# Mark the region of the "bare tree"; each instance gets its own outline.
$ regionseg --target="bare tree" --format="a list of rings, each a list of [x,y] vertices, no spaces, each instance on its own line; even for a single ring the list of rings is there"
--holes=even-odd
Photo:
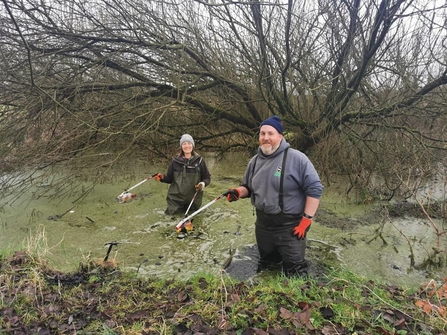
[[[35,166],[69,161],[73,164],[88,164],[100,157],[101,164],[109,166],[131,153],[149,149],[154,155],[166,155],[182,132],[192,131],[200,147],[209,150],[225,150],[257,147],[255,137],[259,122],[268,115],[277,114],[284,120],[288,139],[294,147],[304,151],[314,148],[319,154],[317,162],[322,170],[340,169],[353,176],[384,170],[385,162],[379,158],[384,148],[391,153],[407,151],[406,158],[445,149],[446,90],[447,72],[445,53],[446,33],[446,4],[437,6],[435,1],[397,0],[378,0],[363,2],[359,0],[343,0],[248,2],[207,0],[171,1],[114,0],[68,1],[3,0],[0,33],[1,71],[0,76],[1,94],[0,139],[4,166],[15,167],[17,160]]]

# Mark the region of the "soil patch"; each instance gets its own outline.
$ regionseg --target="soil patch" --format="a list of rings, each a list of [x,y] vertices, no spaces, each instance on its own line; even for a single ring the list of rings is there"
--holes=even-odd
[[[323,208],[318,208],[318,223],[324,226],[332,228],[336,228],[342,230],[350,230],[355,228],[359,225],[369,225],[378,223],[378,219],[380,218],[381,212],[381,208],[372,208],[371,211],[359,218],[353,218],[340,216],[331,210]]]
[[[426,212],[433,219],[446,218],[446,204],[443,202],[437,202],[424,206],[425,214],[419,204],[403,201],[401,202],[389,203],[385,203],[374,206],[371,207],[370,211],[358,218],[351,218],[344,216],[340,216],[330,209],[322,208],[318,208],[318,222],[323,226],[345,230],[355,229],[359,225],[368,225],[377,224],[383,221],[386,217],[395,218],[399,217],[406,218],[410,217],[419,218],[427,218]]]
[[[426,215],[419,204],[408,202],[402,201],[404,202],[398,202],[388,206],[388,209],[390,217],[405,217],[426,218]],[[435,219],[440,218],[444,218],[446,209],[446,203],[442,202],[437,202],[424,206],[425,211],[431,218]]]

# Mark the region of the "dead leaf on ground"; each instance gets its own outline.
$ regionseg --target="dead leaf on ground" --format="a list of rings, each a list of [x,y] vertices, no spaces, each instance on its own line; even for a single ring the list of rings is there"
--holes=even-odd
[[[292,316],[293,315],[292,312],[283,307],[280,307],[280,317],[284,319],[290,319]]]

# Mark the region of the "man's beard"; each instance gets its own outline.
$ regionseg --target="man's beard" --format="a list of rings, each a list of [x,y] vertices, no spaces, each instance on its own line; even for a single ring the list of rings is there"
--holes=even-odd
[[[279,146],[274,147],[273,145],[268,143],[265,143],[260,145],[260,148],[263,154],[267,156],[272,154],[277,150]]]

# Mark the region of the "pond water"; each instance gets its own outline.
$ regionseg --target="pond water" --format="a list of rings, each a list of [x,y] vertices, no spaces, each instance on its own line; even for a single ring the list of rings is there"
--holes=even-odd
[[[151,179],[131,191],[137,196],[129,203],[117,203],[117,196],[126,189],[138,183],[153,173],[166,171],[167,166],[145,166],[135,163],[124,168],[105,173],[101,180],[85,198],[79,199],[79,193],[68,196],[66,190],[53,187],[51,178],[46,182],[40,182],[24,192],[20,198],[2,197],[0,220],[0,251],[9,252],[26,247],[36,251],[55,268],[64,271],[75,271],[80,261],[105,259],[111,242],[118,243],[112,246],[108,258],[117,261],[121,268],[137,272],[143,276],[185,279],[198,272],[222,273],[222,268],[232,261],[227,271],[242,279],[247,279],[256,274],[256,256],[253,209],[248,199],[229,203],[223,197],[193,219],[194,231],[180,239],[174,228],[183,216],[172,217],[164,214],[167,185]],[[389,244],[384,245],[380,238],[372,240],[381,222],[380,218],[365,225],[361,222],[363,216],[371,210],[371,206],[352,205],[335,186],[325,188],[320,208],[326,220],[337,219],[338,224],[328,225],[320,222],[318,213],[310,231],[307,256],[312,265],[320,263],[344,267],[365,277],[397,285],[414,286],[426,282],[428,278],[440,279],[447,276],[446,268],[432,272],[412,270],[410,266],[409,252],[410,244],[416,256],[416,264],[421,263],[436,242],[434,232],[425,219],[404,218],[391,219],[383,226],[382,235]],[[203,206],[230,188],[238,185],[249,157],[243,156],[220,160],[211,155],[205,155],[212,177],[211,185],[204,190]],[[348,228],[340,224],[344,217],[359,223]],[[48,188],[49,192],[44,195],[37,195]],[[234,251],[234,256],[230,258],[230,251]]]

